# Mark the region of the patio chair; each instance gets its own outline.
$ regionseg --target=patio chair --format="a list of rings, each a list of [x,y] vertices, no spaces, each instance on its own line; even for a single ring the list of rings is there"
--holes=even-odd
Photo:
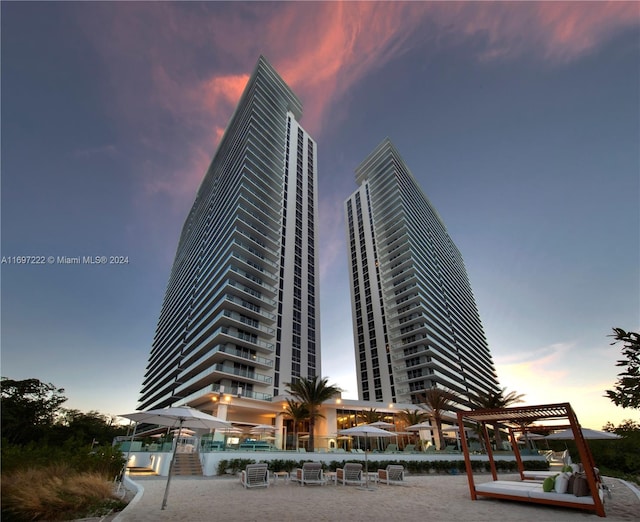
[[[413,444],[408,444],[404,446],[403,452],[407,453],[411,453],[415,452],[415,445]]]
[[[378,469],[378,481],[389,485],[403,483],[404,481],[404,467],[401,465],[389,465],[384,469]]]
[[[362,464],[358,463],[345,463],[344,468],[336,468],[336,483],[340,483],[340,481],[343,485],[352,484],[356,484],[361,485],[365,484],[365,480],[363,477]]]
[[[397,444],[395,444],[391,443],[387,445],[385,449],[385,453],[393,453],[398,452],[398,448]]]
[[[322,465],[320,462],[307,462],[303,464],[302,468],[296,468],[290,479],[297,482],[302,486],[307,485],[325,485],[326,482],[323,474]]]
[[[265,463],[259,463],[255,464],[251,464],[247,465],[245,470],[241,471],[240,481],[244,488],[265,487],[269,487],[269,476],[268,465]]]

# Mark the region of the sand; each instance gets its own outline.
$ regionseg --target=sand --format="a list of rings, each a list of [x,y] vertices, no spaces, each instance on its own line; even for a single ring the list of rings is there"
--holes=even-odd
[[[369,491],[355,486],[329,485],[304,487],[279,479],[276,484],[266,488],[244,489],[237,478],[223,477],[173,477],[170,486],[167,507],[161,510],[167,477],[134,477],[134,481],[144,489],[142,496],[137,498],[122,512],[111,520],[115,522],[210,521],[226,521],[259,522],[308,520],[313,522],[334,521],[456,521],[467,522],[486,521],[497,522],[544,521],[555,522],[593,520],[605,520],[587,511],[489,499],[470,500],[466,475],[406,476],[404,485],[376,485]],[[606,521],[636,521],[640,519],[640,491],[630,484],[611,478],[605,478],[604,483],[611,488],[612,496],[605,499]],[[491,479],[489,474],[476,476],[476,484]],[[516,475],[501,475],[501,479],[515,479]]]

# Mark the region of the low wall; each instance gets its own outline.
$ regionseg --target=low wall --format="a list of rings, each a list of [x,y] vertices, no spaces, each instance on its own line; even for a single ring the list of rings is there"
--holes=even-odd
[[[212,452],[199,453],[204,476],[212,476],[217,475],[218,464],[223,460],[242,459],[252,459],[256,461],[268,462],[276,460],[311,461],[322,462],[328,465],[333,461],[365,461],[365,453],[302,453],[287,451],[216,451]],[[464,461],[464,455],[459,453],[425,454],[399,452],[401,453],[369,453],[366,458],[370,461],[390,461],[394,460],[411,462],[436,461]],[[159,476],[168,476],[169,467],[172,454],[164,452],[132,452],[129,461],[129,466],[152,468]],[[496,460],[514,461],[516,457],[511,453],[493,453]],[[488,457],[484,455],[472,455],[470,460],[488,462]],[[545,461],[544,456],[523,456],[523,460],[530,460]]]

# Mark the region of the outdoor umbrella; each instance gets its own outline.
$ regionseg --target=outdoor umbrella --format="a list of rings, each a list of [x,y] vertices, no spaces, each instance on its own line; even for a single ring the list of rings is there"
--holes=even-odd
[[[418,424],[415,424],[407,427],[406,429],[409,431],[414,431],[427,430],[434,431],[436,428],[428,423],[422,423]]]
[[[271,425],[261,424],[260,424],[251,428],[250,433],[254,435],[261,435],[261,441],[264,437],[265,433],[269,432],[273,432],[275,431],[275,427]]]
[[[380,437],[395,437],[394,433],[381,429],[375,426],[367,425],[361,425],[339,431],[340,434],[344,435],[359,436],[363,436],[367,439],[369,436]],[[368,474],[368,463],[367,452],[365,448],[365,468],[366,488],[369,489]]]
[[[386,422],[384,421],[378,421],[368,424],[368,426],[371,426],[381,428],[386,428],[395,427],[395,424]]]
[[[409,431],[418,431],[427,430],[433,433],[436,429],[435,427],[430,424],[426,422],[422,422],[424,423],[415,424],[407,427],[406,430]],[[422,440],[420,436],[419,436],[419,437],[422,443]]]
[[[585,428],[581,428],[582,434],[585,439],[596,440],[608,440],[619,439],[622,437],[614,433]],[[554,433],[545,437],[548,440],[570,440],[574,439],[574,435],[572,429],[568,429]]]
[[[155,424],[165,426],[176,427],[179,431],[183,428],[200,429],[213,429],[218,428],[231,427],[231,423],[189,407],[171,407],[173,408],[158,409],[119,415],[139,423]],[[176,455],[177,443],[174,447],[161,509],[165,509],[167,502],[171,477]]]
[[[395,424],[383,421],[375,421],[377,422],[369,423],[368,426],[372,426],[377,427],[383,429],[395,428]],[[396,440],[396,444],[398,444],[398,436],[396,432],[392,435],[394,436]]]

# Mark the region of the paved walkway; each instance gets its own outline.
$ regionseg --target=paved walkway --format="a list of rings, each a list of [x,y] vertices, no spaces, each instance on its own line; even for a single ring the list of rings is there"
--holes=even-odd
[[[400,520],[407,522],[430,520],[430,522],[449,521],[479,522],[483,521],[528,522],[577,522],[602,520],[596,515],[580,510],[490,499],[470,500],[466,475],[407,476],[406,484],[397,486],[377,485],[369,491],[353,486],[301,486],[282,480],[267,488],[244,489],[237,478],[221,477],[172,477],[166,510],[160,509],[167,481],[166,477],[135,477],[135,481],[143,490],[122,513],[113,518],[113,522],[215,521],[295,521],[311,519],[315,522],[345,520],[367,522]],[[604,479],[612,490],[612,498],[605,501],[608,522],[636,522],[640,514],[640,491],[616,479]]]

